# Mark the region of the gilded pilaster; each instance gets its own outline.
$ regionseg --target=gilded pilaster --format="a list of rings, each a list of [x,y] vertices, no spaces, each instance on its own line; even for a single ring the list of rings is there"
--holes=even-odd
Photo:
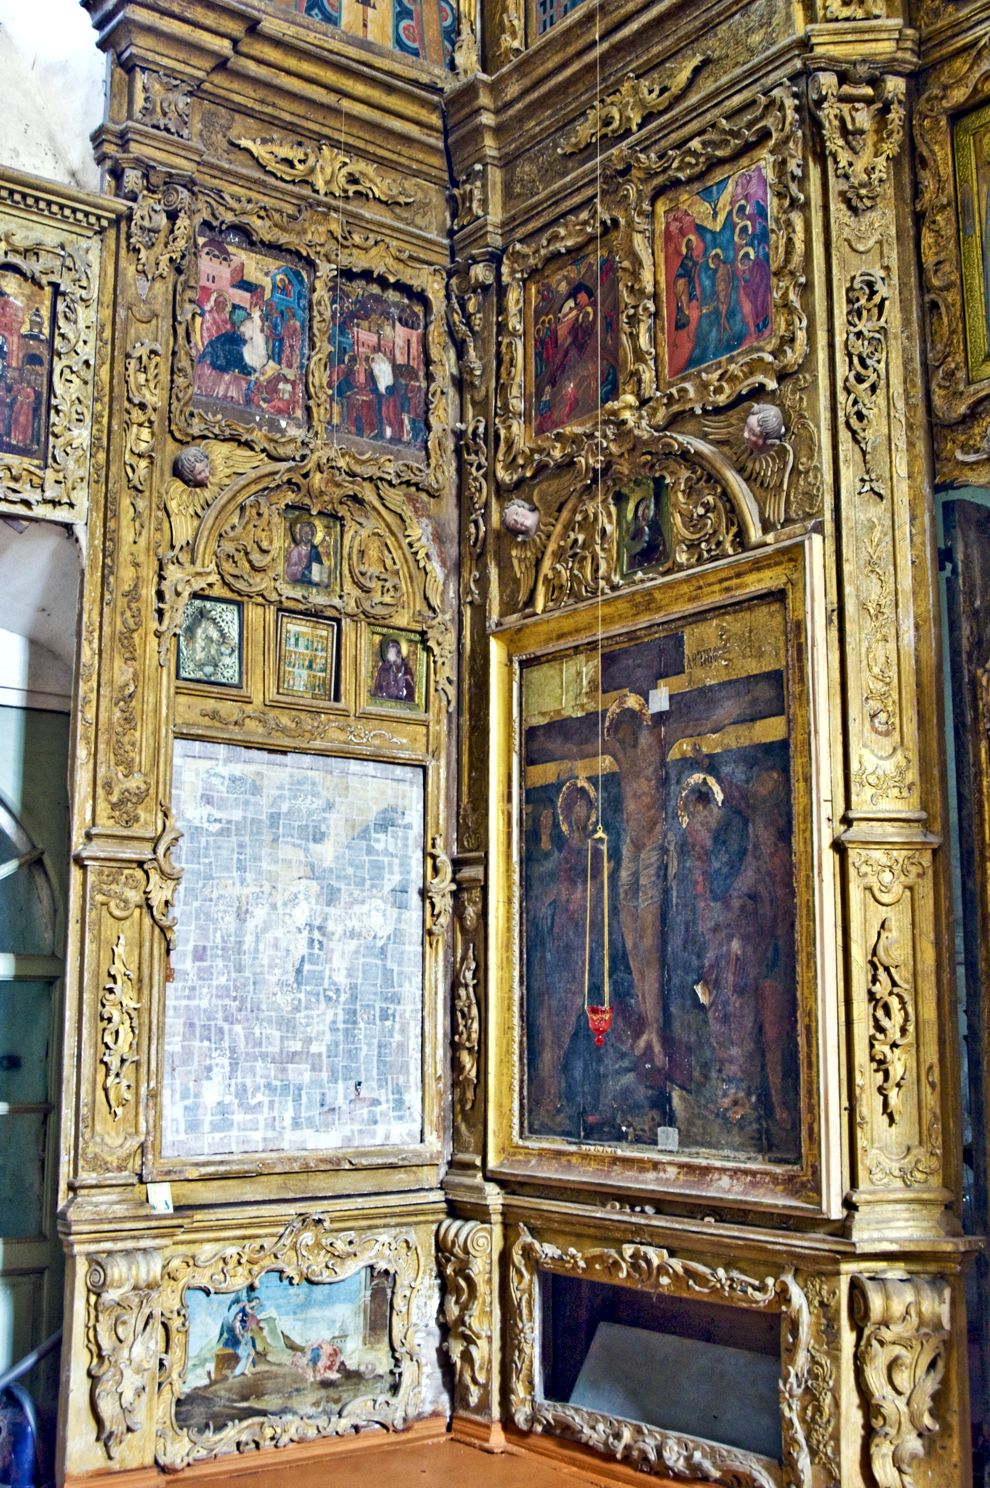
[[[912,530],[924,452],[907,430],[906,409],[918,372],[905,364],[905,326],[912,325],[914,257],[898,232],[895,200],[907,170],[902,156],[907,73],[913,62],[914,36],[888,22],[866,21],[815,31],[809,94],[821,127],[831,244],[838,489],[837,501],[847,726],[844,848],[848,923],[848,1009],[855,1126],[850,1171],[856,1237],[897,1231],[941,1236],[949,1197],[943,1165],[941,1063],[936,1000],[925,993],[938,982],[934,958],[936,911],[933,856],[940,842],[927,826],[939,785],[921,758],[917,699],[927,678],[920,676],[914,635],[928,617],[915,614],[920,555]],[[867,50],[869,65],[849,66],[856,45]]]

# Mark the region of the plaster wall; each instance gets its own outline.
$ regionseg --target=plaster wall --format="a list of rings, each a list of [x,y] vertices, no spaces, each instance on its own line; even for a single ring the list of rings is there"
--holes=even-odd
[[[84,190],[98,191],[100,181],[88,136],[103,120],[105,61],[96,44],[96,33],[77,0],[0,0],[0,72],[4,79],[4,126],[0,139],[0,163]]]

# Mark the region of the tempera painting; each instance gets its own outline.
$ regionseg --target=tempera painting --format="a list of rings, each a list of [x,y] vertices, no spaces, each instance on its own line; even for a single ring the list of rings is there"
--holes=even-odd
[[[289,507],[283,512],[282,527],[283,552],[282,573],[284,582],[303,598],[315,600],[322,594],[338,594],[340,589],[341,524],[338,518],[301,508]]]
[[[0,454],[16,455],[43,464],[46,456],[54,290],[50,285],[39,286],[15,269],[0,267]]]
[[[773,329],[772,288],[767,174],[764,165],[757,164],[738,171],[684,197],[673,205],[666,198],[660,207],[657,237],[661,254],[660,277],[664,308],[665,361],[668,378],[708,365],[769,339]]]
[[[625,578],[636,575],[651,575],[662,571],[672,558],[672,546],[667,481],[662,477],[645,476],[634,480],[617,492],[615,498],[618,520],[618,566],[621,577]]]
[[[173,808],[184,835],[175,853],[184,871],[176,898],[177,934],[165,1010],[161,1148],[166,1156],[191,1157],[242,1153],[320,1151],[414,1145],[422,1138],[423,919],[423,775],[419,767],[176,739],[173,758]]]
[[[603,650],[600,677],[595,647],[527,664],[522,673],[525,871],[524,875],[526,1086],[523,1124],[528,1134],[719,1156],[759,1155],[769,1161],[796,1161],[800,1126],[796,1031],[795,898],[784,608],[779,598],[737,604]]]
[[[968,371],[971,382],[982,381],[990,376],[990,106],[985,105],[955,123],[953,138],[957,182],[963,306],[966,334]]]
[[[254,1285],[227,1294],[188,1287],[183,1298],[189,1321],[186,1368],[182,1393],[176,1405],[176,1424],[199,1433],[258,1416],[327,1416],[357,1397],[388,1394],[393,1384],[393,1359],[389,1339],[391,1279],[364,1268],[342,1282],[293,1284],[276,1272],[264,1273]]]
[[[606,245],[601,251],[594,245],[573,257],[559,257],[531,278],[527,286],[528,322],[529,429],[536,435],[543,435],[597,415],[599,409],[616,398],[619,392],[618,276],[614,251]]]
[[[193,333],[195,357],[193,380],[195,406],[242,423],[258,423],[273,430],[300,429],[306,427],[305,372],[308,356],[310,300],[307,276],[300,266],[204,229],[198,240],[198,288]]]
[[[404,56],[442,66],[452,66],[457,26],[454,0],[275,0],[280,6],[339,30],[350,37],[394,50]]]
[[[536,30],[537,35],[543,35],[556,24],[564,19],[582,4],[584,0],[535,0]]]
[[[371,706],[404,708],[424,712],[426,705],[426,654],[422,635],[387,627],[371,626],[368,631],[367,686],[366,703]]]
[[[407,459],[425,460],[427,437],[426,313],[422,302],[415,296],[365,276],[345,276],[334,294],[330,330],[331,438],[368,453],[395,453]]]

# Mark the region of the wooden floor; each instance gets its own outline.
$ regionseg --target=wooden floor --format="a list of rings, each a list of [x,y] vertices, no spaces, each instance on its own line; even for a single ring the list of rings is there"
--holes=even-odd
[[[511,1433],[500,1443],[504,1450],[492,1451],[454,1439],[440,1422],[420,1422],[401,1434],[369,1441],[367,1437],[338,1440],[328,1452],[326,1443],[195,1465],[168,1481],[156,1472],[147,1476],[147,1488],[171,1481],[178,1488],[301,1488],[325,1488],[341,1481],[349,1488],[619,1488],[623,1485],[654,1488],[689,1488],[682,1482],[675,1485],[666,1477],[647,1476],[627,1466],[608,1461],[581,1447],[546,1437],[525,1437]],[[73,1487],[104,1488],[110,1481],[110,1474],[74,1480]],[[133,1488],[146,1488],[144,1474],[135,1475]]]
[[[468,1421],[462,1429],[470,1441],[457,1440],[447,1432],[445,1421],[436,1418],[416,1423],[399,1435],[363,1435],[241,1456],[237,1454],[193,1465],[171,1478],[152,1468],[120,1473],[101,1472],[67,1480],[67,1488],[326,1488],[342,1482],[348,1488],[693,1488],[684,1482],[642,1473],[573,1444],[546,1436],[524,1436],[508,1427],[505,1438],[498,1430],[498,1451],[486,1450],[474,1442],[485,1433]]]

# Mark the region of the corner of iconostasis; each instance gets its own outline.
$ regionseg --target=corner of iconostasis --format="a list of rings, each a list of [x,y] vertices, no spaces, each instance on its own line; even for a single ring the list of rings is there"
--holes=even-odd
[[[675,1478],[812,1484],[888,1481],[888,1426],[931,1483],[969,1454],[961,1274],[971,1244],[958,1234],[958,1075],[948,945],[935,615],[932,611],[931,452],[926,405],[909,114],[919,63],[918,19],[884,3],[741,4],[704,12],[668,4],[494,0],[483,6],[482,75],[447,94],[454,195],[455,314],[462,372],[462,700],[458,827],[484,911],[455,945],[453,1210],[479,1247],[476,1284],[499,1254],[501,1284],[476,1304],[470,1341],[491,1312],[498,1408],[457,1373],[457,1418],[493,1414],[519,1433],[561,1437]],[[904,1398],[882,1373],[899,1346],[934,1362],[925,1393],[939,1432],[889,1425]],[[723,1366],[741,1415],[724,1410]]]
[[[110,439],[92,512],[74,843],[76,988],[72,999],[62,1222],[69,1267],[61,1470],[67,1479],[131,1469],[168,1469],[257,1448],[326,1441],[361,1429],[395,1430],[448,1412],[440,1343],[436,1230],[446,1211],[440,1185],[449,1149],[447,1006],[453,895],[458,576],[456,355],[448,326],[449,186],[442,98],[466,45],[454,4],[383,3],[88,3],[110,66],[108,115],[94,142],[122,229],[112,317],[101,322],[101,369],[109,381]]]

